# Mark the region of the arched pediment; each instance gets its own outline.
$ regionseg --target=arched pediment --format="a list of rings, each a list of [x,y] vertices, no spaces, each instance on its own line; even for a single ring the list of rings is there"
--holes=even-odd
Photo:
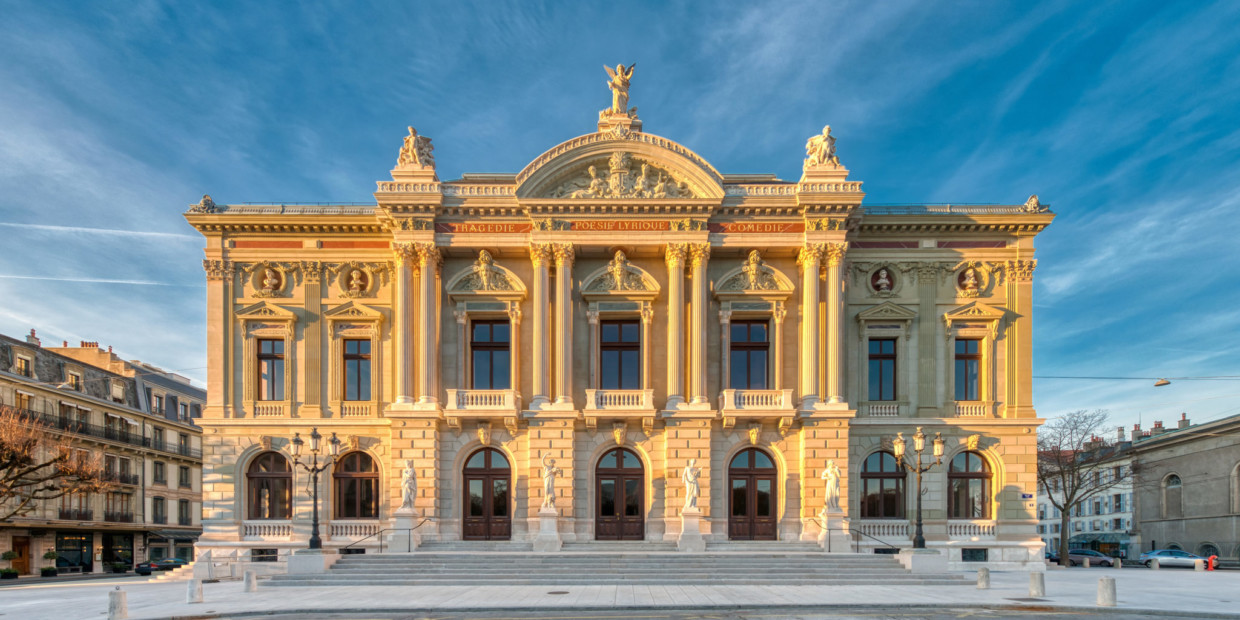
[[[472,265],[464,269],[451,280],[446,288],[451,296],[477,296],[510,297],[522,299],[526,296],[526,287],[519,277],[510,270],[495,263],[489,252],[481,249],[478,257]]]
[[[765,263],[758,250],[752,250],[742,265],[723,274],[717,281],[716,296],[741,296],[750,295],[788,297],[794,290],[794,285],[786,275]]]
[[[517,198],[579,199],[704,199],[721,200],[724,196],[722,175],[701,157],[687,148],[672,141],[652,134],[632,131],[611,131],[581,136],[557,145],[537,158],[517,175]]]
[[[647,272],[629,262],[623,251],[617,251],[612,261],[608,265],[593,272],[584,278],[581,290],[583,295],[618,295],[632,297],[656,297],[660,290],[657,281]]]

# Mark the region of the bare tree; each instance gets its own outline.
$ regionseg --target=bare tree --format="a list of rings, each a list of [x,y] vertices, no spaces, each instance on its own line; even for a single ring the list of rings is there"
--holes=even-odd
[[[1060,538],[1058,556],[1060,565],[1069,565],[1070,512],[1080,504],[1107,491],[1132,476],[1131,467],[1125,470],[1114,470],[1108,464],[1119,456],[1119,446],[1101,437],[1107,427],[1108,413],[1104,410],[1087,411],[1078,410],[1053,419],[1038,430],[1038,479],[1044,494],[1053,506],[1060,511]]]
[[[67,494],[105,491],[113,486],[98,457],[90,458],[82,451],[75,452],[66,438],[59,436],[37,419],[9,406],[0,405],[0,523],[33,512],[46,501],[57,499]]]

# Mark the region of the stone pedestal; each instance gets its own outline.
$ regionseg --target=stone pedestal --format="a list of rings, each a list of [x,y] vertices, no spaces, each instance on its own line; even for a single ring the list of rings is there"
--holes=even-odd
[[[700,531],[701,510],[697,508],[685,508],[682,512],[682,531],[677,541],[678,551],[699,553],[705,551],[705,541]]]
[[[539,523],[539,532],[533,543],[533,551],[538,552],[558,552],[563,545],[558,530],[558,511],[553,507],[543,507],[538,511]]]
[[[392,530],[387,535],[384,547],[384,553],[406,553],[413,552],[420,545],[420,536],[414,528],[417,524],[419,514],[417,510],[412,508],[401,508],[396,511]]]
[[[849,553],[853,551],[848,521],[843,512],[829,513],[824,509],[820,514],[820,520],[824,528],[819,534],[818,543],[827,553]]]
[[[289,574],[324,574],[339,558],[339,554],[335,550],[313,549],[299,549],[289,556],[287,564]]]
[[[904,548],[897,555],[897,559],[906,569],[915,574],[947,573],[949,564],[947,554],[944,550],[932,549],[920,549]]]

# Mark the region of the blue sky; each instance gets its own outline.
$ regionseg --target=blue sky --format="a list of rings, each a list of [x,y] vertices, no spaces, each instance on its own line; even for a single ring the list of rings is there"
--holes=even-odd
[[[483,2],[165,3],[134,1],[122,3],[0,2],[0,281],[0,332],[19,337],[35,326],[46,342],[93,340],[200,380],[205,375],[204,294],[200,239],[180,214],[204,192],[221,201],[372,201],[373,181],[386,177],[408,124],[434,139],[441,178],[468,172],[515,172],[548,147],[593,129],[597,111],[609,103],[602,64],[638,63],[630,104],[638,106],[646,129],[691,147],[724,172],[770,172],[797,179],[806,138],[831,123],[841,159],[865,185],[868,203],[1019,202],[1036,192],[1059,216],[1038,241],[1034,375],[1137,377],[1240,375],[1240,261],[1240,4],[1223,2],[801,2],[689,3]],[[1177,418],[1181,410],[1197,421],[1240,412],[1240,381],[1180,381],[1155,389],[1150,381],[1038,380],[1035,403],[1044,417],[1080,408],[1108,408],[1117,424]]]

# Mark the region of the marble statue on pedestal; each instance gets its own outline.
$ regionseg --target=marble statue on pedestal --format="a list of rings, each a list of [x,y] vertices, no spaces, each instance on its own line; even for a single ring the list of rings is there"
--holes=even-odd
[[[629,111],[627,106],[629,97],[628,93],[635,66],[635,62],[626,69],[622,64],[618,64],[614,70],[609,66],[604,67],[610,78],[606,85],[612,92],[612,104],[607,113],[618,115],[627,115]]]
[[[685,485],[686,493],[684,509],[687,510],[691,509],[698,510],[698,501],[700,490],[699,481],[700,469],[695,467],[695,459],[690,459],[687,464],[682,473],[682,481]]]
[[[826,465],[822,473],[821,477],[824,482],[824,498],[826,511],[832,513],[840,512],[840,470],[833,460],[829,460]]]
[[[542,475],[544,483],[544,500],[542,506],[544,508],[554,508],[556,499],[555,482],[556,477],[563,474],[563,470],[555,466],[555,459],[549,459],[547,454],[544,452],[542,459],[543,470]]]
[[[400,509],[416,510],[415,505],[417,494],[417,484],[416,471],[414,467],[414,460],[406,460],[406,467],[403,471],[402,476],[402,504]]]

